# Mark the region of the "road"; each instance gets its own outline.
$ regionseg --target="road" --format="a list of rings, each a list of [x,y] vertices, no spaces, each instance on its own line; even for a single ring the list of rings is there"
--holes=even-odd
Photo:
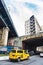
[[[43,58],[42,58],[39,56],[32,56],[28,59],[30,60],[26,60],[18,62],[10,62],[9,60],[1,61],[0,60],[0,65],[43,65]]]

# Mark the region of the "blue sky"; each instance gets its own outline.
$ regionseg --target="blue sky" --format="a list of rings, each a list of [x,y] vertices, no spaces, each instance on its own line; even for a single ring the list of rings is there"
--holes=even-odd
[[[25,35],[25,21],[27,20],[33,15],[36,17],[41,27],[42,25],[43,27],[43,0],[4,0],[4,1],[6,5],[10,15],[12,19],[17,32],[19,36]]]
[[[37,9],[37,5],[32,3],[24,2],[26,3],[24,3],[26,7],[31,9],[36,10]]]

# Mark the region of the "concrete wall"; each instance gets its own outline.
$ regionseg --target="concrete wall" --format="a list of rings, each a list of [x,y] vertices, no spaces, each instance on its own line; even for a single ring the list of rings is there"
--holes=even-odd
[[[14,46],[14,38],[10,38],[8,41],[8,44],[6,45],[10,46]]]
[[[8,45],[10,46],[14,46],[14,49],[21,49],[22,47],[22,41],[20,37],[16,37],[18,38],[12,38],[8,40]]]
[[[22,47],[22,42],[20,38],[18,37],[19,38],[15,38],[14,41],[14,46]]]
[[[43,52],[43,46],[40,46],[35,49],[38,51]]]

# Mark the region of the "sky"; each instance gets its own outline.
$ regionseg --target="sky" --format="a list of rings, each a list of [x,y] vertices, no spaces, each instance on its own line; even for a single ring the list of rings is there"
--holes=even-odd
[[[25,21],[29,19],[32,15],[34,15],[41,27],[42,25],[43,27],[43,0],[4,0],[5,3],[11,17],[14,25],[19,36],[21,36],[25,35]]]

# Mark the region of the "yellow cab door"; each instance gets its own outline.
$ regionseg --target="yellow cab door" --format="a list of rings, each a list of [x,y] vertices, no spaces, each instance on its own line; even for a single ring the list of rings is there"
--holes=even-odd
[[[26,59],[27,59],[28,55],[26,54],[26,50],[23,50],[23,58]]]

